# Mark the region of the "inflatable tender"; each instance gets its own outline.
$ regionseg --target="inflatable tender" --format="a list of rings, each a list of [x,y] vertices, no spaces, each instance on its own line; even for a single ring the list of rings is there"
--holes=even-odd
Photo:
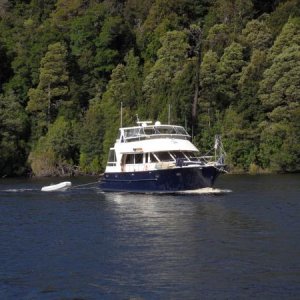
[[[62,182],[54,185],[46,186],[42,187],[41,191],[45,192],[60,191],[65,191],[72,186],[72,183],[67,181],[68,182]]]

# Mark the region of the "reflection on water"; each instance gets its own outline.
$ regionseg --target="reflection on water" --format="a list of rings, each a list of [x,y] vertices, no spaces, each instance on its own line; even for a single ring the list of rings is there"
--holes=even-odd
[[[300,294],[299,283],[300,248],[299,235],[300,194],[299,177],[267,177],[229,176],[219,183],[222,190],[230,189],[234,192],[218,195],[213,194],[191,195],[151,195],[104,193],[97,189],[72,190],[62,193],[42,193],[38,191],[46,182],[14,182],[0,181],[0,231],[1,235],[0,258],[0,299],[194,299],[239,299],[244,298],[297,299]],[[3,192],[8,189],[24,189],[24,192]]]

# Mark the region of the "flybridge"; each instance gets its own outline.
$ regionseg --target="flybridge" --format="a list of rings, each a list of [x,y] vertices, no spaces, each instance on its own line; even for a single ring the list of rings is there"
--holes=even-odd
[[[151,139],[164,138],[171,138],[184,139],[189,140],[190,136],[182,126],[167,125],[163,125],[159,122],[157,122],[153,125],[149,125],[153,122],[149,121],[140,121],[136,123],[140,126],[120,128],[120,135],[117,141],[123,143],[141,140]]]

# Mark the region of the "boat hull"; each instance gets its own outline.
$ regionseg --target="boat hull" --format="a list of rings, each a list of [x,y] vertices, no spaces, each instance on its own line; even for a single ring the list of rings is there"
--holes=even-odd
[[[212,187],[216,179],[220,172],[219,170],[212,166],[195,166],[197,167],[175,168],[150,171],[132,172],[126,172],[104,173],[104,175],[100,182],[100,187],[103,191],[110,192],[126,192],[149,193],[171,193],[180,191],[191,190],[208,187]]]

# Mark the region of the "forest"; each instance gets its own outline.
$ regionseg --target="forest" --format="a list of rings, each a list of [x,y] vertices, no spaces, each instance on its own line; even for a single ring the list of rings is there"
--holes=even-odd
[[[214,134],[221,134],[230,170],[237,173],[253,173],[300,172],[300,0],[67,0],[0,0],[0,177],[11,176],[66,176],[82,174],[101,174],[105,167],[109,148],[114,144],[120,123],[120,105],[123,105],[123,126],[134,126],[137,118],[167,123],[169,106],[171,123],[185,126],[202,154],[212,147]]]

